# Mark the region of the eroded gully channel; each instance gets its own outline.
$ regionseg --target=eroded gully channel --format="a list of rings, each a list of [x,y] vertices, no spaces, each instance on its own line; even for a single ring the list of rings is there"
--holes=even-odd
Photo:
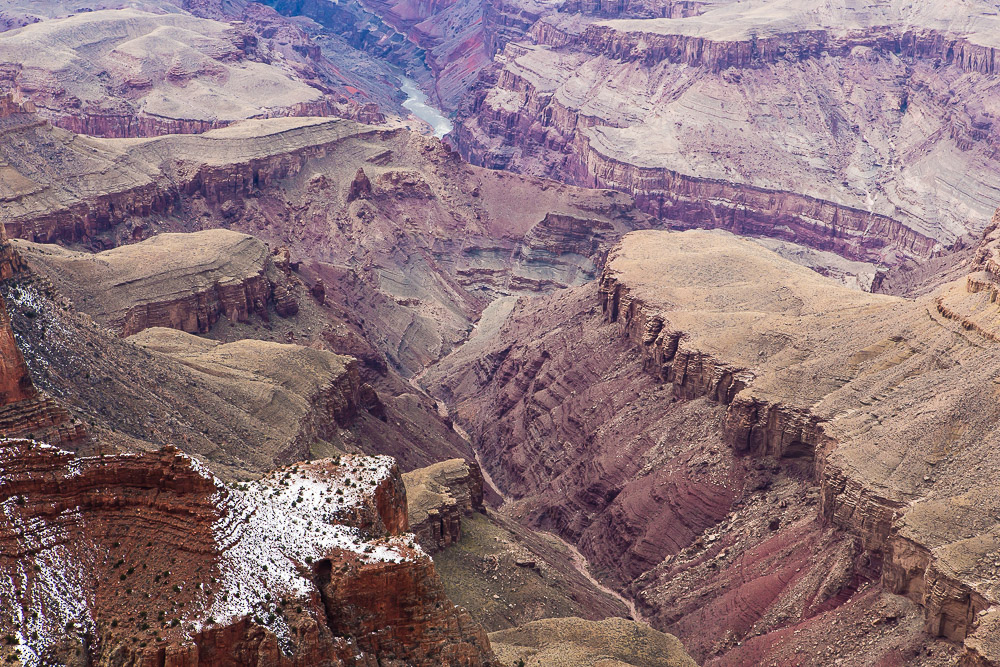
[[[545,531],[534,531],[562,545],[571,555],[574,568],[597,589],[623,603],[629,611],[632,619],[648,624],[648,622],[631,599],[625,597],[618,592],[604,585],[591,574],[589,562],[576,546],[568,542],[556,534]],[[511,500],[499,487],[493,480],[487,469],[483,464],[482,458],[473,441],[465,429],[456,422],[452,421],[454,431],[468,442],[478,463],[485,482],[502,499],[501,512]],[[432,396],[435,402],[439,416],[446,419],[450,418],[449,410],[446,404]],[[425,389],[420,385],[420,380],[427,369],[410,378],[409,382],[416,389],[427,394]]]

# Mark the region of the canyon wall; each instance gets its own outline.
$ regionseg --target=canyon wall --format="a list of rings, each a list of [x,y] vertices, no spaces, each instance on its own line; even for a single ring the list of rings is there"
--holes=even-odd
[[[31,441],[7,440],[3,445],[5,465],[4,504],[10,506],[10,528],[0,540],[0,560],[11,585],[0,592],[15,621],[4,620],[4,630],[19,640],[2,648],[5,655],[19,655],[23,660],[76,664],[75,660],[110,663],[195,665],[266,660],[279,665],[453,664],[494,665],[486,636],[463,612],[447,602],[432,564],[407,535],[405,491],[392,459],[355,457],[300,465],[236,489],[227,489],[195,462],[171,448],[145,454],[81,459]],[[294,537],[270,534],[266,523],[280,518]],[[323,509],[321,500],[327,493],[334,505]],[[146,539],[152,526],[159,537],[155,543]],[[180,561],[174,555],[180,544],[187,555]],[[386,579],[394,582],[393,594],[387,597]],[[309,495],[309,508],[301,508],[303,494]]]
[[[519,303],[491,337],[447,358],[428,374],[483,452],[491,476],[511,498],[510,512],[531,525],[548,528],[577,543],[604,579],[631,594],[655,627],[678,635],[695,658],[714,665],[792,659],[811,641],[827,642],[829,623],[866,639],[866,656],[927,650],[948,656],[954,644],[926,643],[925,634],[966,643],[966,655],[988,651],[980,627],[996,600],[989,559],[994,522],[974,505],[991,506],[990,492],[967,473],[995,438],[989,392],[965,394],[970,372],[990,377],[995,362],[978,351],[993,340],[938,314],[937,298],[995,328],[988,290],[969,291],[963,279],[917,302],[847,292],[746,244],[746,255],[724,250],[737,240],[718,234],[636,232],[613,251],[598,287]],[[940,433],[929,421],[941,409],[970,426],[969,434]],[[921,372],[928,357],[951,347],[957,330],[970,338],[935,371]],[[892,626],[860,620],[888,607],[896,609]],[[549,333],[536,339],[519,336],[542,327]],[[852,655],[849,644],[837,644],[838,656]],[[933,396],[939,397],[934,411],[920,412]]]
[[[466,97],[454,142],[473,164],[545,176],[592,187],[609,187],[634,195],[640,208],[677,228],[723,228],[738,234],[773,237],[881,265],[928,259],[981,234],[996,206],[997,156],[993,147],[995,104],[978,93],[998,85],[992,44],[981,37],[952,34],[929,19],[926,24],[889,21],[859,30],[850,9],[825,19],[831,25],[843,20],[845,28],[800,25],[776,6],[774,26],[758,27],[734,5],[681,7],[670,4],[649,8],[563,6],[564,11],[540,16],[521,40],[510,41]],[[952,188],[969,173],[976,174],[968,190]],[[802,143],[785,141],[788,136],[806,137]],[[785,114],[790,99],[798,112]],[[597,21],[594,14],[616,20]]]
[[[288,285],[288,276],[278,270],[268,246],[252,237],[223,230],[211,230],[192,234],[163,234],[143,242],[95,254],[74,252],[57,247],[19,242],[20,254],[35,268],[55,284],[61,292],[97,321],[127,337],[152,327],[174,328],[193,333],[208,333],[222,316],[233,322],[247,322],[254,316],[268,320],[270,310],[285,318],[298,312],[298,304]]]
[[[0,89],[35,108],[39,114],[58,126],[77,133],[106,137],[145,137],[179,133],[200,133],[244,119],[295,116],[333,116],[380,124],[386,120],[378,104],[395,107],[391,92],[371,76],[351,71],[352,60],[363,55],[323,49],[299,26],[266,7],[251,3],[182,3],[170,13],[149,13],[123,3],[112,3],[90,12],[64,11],[0,35],[0,51],[4,62],[0,70]],[[91,50],[88,39],[99,34],[102,47]],[[378,67],[367,61],[365,70]]]

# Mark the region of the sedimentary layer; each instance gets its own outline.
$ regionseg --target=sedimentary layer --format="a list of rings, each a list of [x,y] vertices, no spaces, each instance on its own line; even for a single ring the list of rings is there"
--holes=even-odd
[[[597,276],[608,249],[622,233],[651,224],[627,196],[605,191],[592,191],[470,167],[439,142],[401,130],[382,130],[341,120],[287,119],[252,121],[195,136],[179,135],[140,140],[94,140],[56,130],[28,113],[7,116],[5,191],[3,218],[9,235],[37,242],[75,244],[95,250],[132,243],[164,231],[195,231],[219,226],[256,235],[276,249],[287,246],[312,287],[320,282],[352,309],[358,323],[392,366],[413,373],[463,340],[480,310],[496,295],[533,292],[585,281]],[[369,183],[362,191],[353,187],[359,177]],[[64,180],[52,178],[53,173],[73,174]],[[36,149],[21,151],[22,141]]]
[[[298,26],[267,8],[251,3],[179,3],[165,12],[162,7],[123,2],[106,3],[96,11],[81,12],[56,0],[41,8],[38,3],[23,3],[22,8],[37,15],[22,21],[23,26],[0,33],[0,89],[13,95],[59,126],[79,133],[110,137],[134,137],[178,133],[198,133],[242,119],[280,116],[331,115],[377,123],[385,119],[372,100],[389,98],[381,89],[375,95],[358,91],[369,83],[341,72]]]
[[[280,302],[275,292],[288,293],[288,287],[275,266],[268,246],[253,237],[225,230],[210,230],[192,234],[163,234],[145,241],[95,254],[69,251],[58,246],[23,243],[17,244],[20,253],[35,270],[43,274],[81,310],[103,325],[127,337],[151,327],[173,328],[192,333],[208,333],[221,316],[236,322],[247,322],[254,315],[267,319],[276,306],[283,315],[295,314],[299,307],[292,296]]]
[[[989,556],[994,530],[987,476],[968,472],[988,468],[995,421],[990,378],[999,371],[992,350],[989,291],[974,280],[951,283],[916,302],[847,291],[748,242],[715,233],[635,232],[612,253],[598,291],[592,288],[517,304],[504,324],[430,372],[481,449],[491,476],[516,500],[511,512],[536,525],[551,527],[579,545],[600,572],[629,589],[659,628],[676,633],[696,658],[720,664],[788,657],[826,623],[855,625],[887,604],[899,607],[897,624],[880,629],[869,651],[920,650],[922,631],[987,650],[977,636],[978,619],[997,602]],[[531,342],[518,333],[542,327],[551,332]],[[984,268],[992,255],[992,235],[980,255]]]
[[[927,1],[906,9],[892,1],[868,12],[812,4],[792,11],[780,2],[759,2],[751,12],[739,3],[722,2],[664,10],[666,17],[648,18],[650,11],[621,5],[542,15],[522,40],[510,42],[467,99],[455,141],[473,163],[632,192],[646,211],[689,227],[719,227],[743,234],[772,236],[892,265],[908,257],[926,257],[982,231],[998,203],[997,163],[991,140],[995,108],[983,92],[996,86],[992,11],[983,4],[959,13]],[[617,19],[601,21],[593,13]]]
[[[4,459],[3,505],[9,521],[0,550],[7,585],[0,590],[7,613],[0,622],[9,637],[2,652],[26,663],[126,662],[194,665],[216,660],[243,662],[265,660],[281,665],[494,664],[486,635],[444,597],[432,564],[408,534],[404,487],[391,458],[352,457],[301,464],[237,488],[227,488],[196,462],[172,448],[136,456],[79,458],[33,441],[6,440],[1,443]]]

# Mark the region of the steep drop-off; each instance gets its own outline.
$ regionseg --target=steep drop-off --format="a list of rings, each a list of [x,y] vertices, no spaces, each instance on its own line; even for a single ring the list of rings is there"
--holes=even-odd
[[[926,634],[966,642],[964,657],[989,648],[976,632],[997,600],[989,557],[994,531],[988,478],[995,421],[991,378],[1000,371],[992,353],[993,303],[979,273],[914,301],[847,291],[750,243],[715,233],[635,232],[613,252],[600,285],[519,302],[503,325],[444,360],[427,374],[473,437],[489,473],[514,500],[510,513],[533,525],[549,527],[578,544],[603,576],[635,596],[656,627],[677,634],[696,658],[716,665],[776,660],[783,664],[823,664],[811,651],[818,645],[840,658],[863,655],[936,664],[954,651],[950,643],[927,643]],[[992,234],[980,254],[983,267],[990,267]],[[844,640],[830,643],[834,627]]]
[[[894,264],[907,257],[924,258],[982,232],[1000,201],[1000,179],[993,145],[995,70],[995,13],[986,2],[957,7],[928,1],[916,3],[884,2],[864,9],[815,1],[793,8],[783,2],[709,3],[658,13],[621,4],[615,7],[567,6],[536,21],[523,39],[509,43],[466,100],[456,138],[462,153],[475,163],[633,193],[642,209],[685,227],[724,228],[739,234],[773,236],[877,263]]]
[[[1,651],[31,664],[200,664],[266,661],[277,665],[494,664],[485,634],[460,610],[447,602],[431,563],[407,533],[405,490],[391,458],[348,457],[299,465],[238,488],[227,488],[200,466],[173,448],[137,456],[79,458],[33,441],[7,440],[0,443],[4,460],[3,507],[9,524],[0,541],[0,560],[6,583],[0,590],[6,612],[0,623],[9,640]],[[392,581],[394,594],[389,597],[384,581]]]

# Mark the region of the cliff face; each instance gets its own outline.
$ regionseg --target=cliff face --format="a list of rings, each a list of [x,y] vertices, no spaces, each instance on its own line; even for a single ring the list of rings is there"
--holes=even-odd
[[[494,664],[484,633],[443,597],[433,565],[406,534],[405,492],[392,459],[356,457],[302,464],[233,490],[224,486],[192,460],[171,448],[148,454],[80,459],[31,441],[6,440],[3,444],[5,463],[4,504],[9,507],[9,530],[0,540],[0,560],[11,585],[0,594],[15,620],[3,619],[4,629],[19,641],[2,649],[27,661],[193,665],[266,660],[278,665]],[[333,591],[349,583],[347,605],[333,607]],[[172,556],[181,543],[186,557]],[[397,584],[393,590],[383,586],[387,578]],[[393,627],[407,628],[405,633],[386,632]],[[153,530],[159,539],[147,540]]]
[[[265,7],[251,3],[178,3],[172,12],[157,14],[138,10],[123,3],[109,3],[97,11],[75,14],[68,9],[29,23],[21,31],[4,33],[0,43],[5,65],[0,69],[0,88],[33,105],[41,115],[58,126],[74,132],[103,137],[144,137],[178,133],[199,133],[244,119],[292,116],[335,116],[379,124],[385,120],[376,101],[394,104],[383,84],[352,75],[349,69],[327,58],[351,60],[351,54],[324,51],[301,27]],[[103,47],[89,50],[88,40],[97,35]]]
[[[37,391],[14,334],[5,301],[0,296],[0,437],[36,437],[69,448],[77,448],[89,439],[84,426],[48,397]],[[0,280],[7,280],[22,273],[24,269],[24,263],[11,245],[0,226]]]
[[[5,406],[12,403],[34,397],[35,393],[27,368],[15,341],[5,303],[0,298],[0,406]],[[4,229],[0,225],[0,280],[9,279],[19,268],[20,258],[13,250],[6,236]]]
[[[29,398],[33,398],[35,394],[27,368],[16,344],[4,303],[0,302],[0,356],[0,377],[2,381],[0,385],[0,404],[6,405]]]
[[[631,593],[656,627],[677,634],[696,658],[715,665],[791,659],[802,647],[828,634],[832,622],[847,636],[870,636],[870,618],[892,608],[893,626],[879,620],[866,655],[924,650],[923,632],[961,642],[970,661],[989,651],[985,615],[997,599],[987,554],[993,543],[993,522],[981,511],[994,495],[967,472],[995,436],[988,393],[968,392],[968,373],[995,373],[988,327],[995,328],[989,292],[963,279],[916,303],[846,292],[746,245],[745,257],[724,236],[642,232],[631,235],[613,253],[598,288],[520,304],[477,348],[455,354],[429,373],[479,445],[492,477],[514,500],[511,512],[532,524],[552,528],[579,545],[599,572]],[[928,376],[914,372],[962,330],[961,348]],[[968,434],[936,430],[928,420],[942,409],[971,430]],[[979,320],[979,329],[946,318],[937,306],[942,299],[949,309]],[[852,654],[849,642],[836,645],[839,656]],[[927,650],[949,654],[949,644],[938,643]],[[992,251],[982,250],[979,261],[985,266]],[[548,335],[527,336],[543,327]]]
[[[474,512],[484,513],[483,494],[483,478],[478,464],[467,462],[461,459],[453,459],[403,474],[403,478],[407,491],[410,528],[423,548],[431,554],[459,541],[462,534],[462,516],[469,516]]]
[[[193,234],[166,234],[135,244],[96,254],[73,252],[54,246],[20,244],[21,253],[32,266],[52,280],[63,294],[69,297],[97,321],[127,337],[151,327],[175,328],[191,333],[208,333],[222,316],[233,322],[248,322],[253,315],[268,320],[270,309],[282,316],[294,315],[298,309],[297,301],[287,286],[288,278],[279,272],[266,245],[252,237],[223,230],[212,230]]]
[[[934,255],[966,235],[979,235],[996,205],[936,187],[930,175],[976,173],[972,191],[986,194],[998,183],[993,137],[994,105],[977,94],[998,84],[992,58],[996,45],[982,35],[953,34],[932,10],[915,24],[886,10],[887,17],[855,16],[850,9],[834,11],[817,26],[774,5],[761,10],[774,20],[759,27],[753,14],[744,16],[738,4],[640,7],[621,2],[613,7],[567,4],[561,12],[541,16],[522,39],[511,41],[466,98],[454,140],[472,163],[632,193],[642,209],[679,227],[723,228],[741,234],[775,237],[874,263],[888,264]],[[797,115],[782,112],[788,99],[799,99]],[[799,146],[784,142],[790,135],[809,137]],[[593,14],[617,19],[598,22]],[[975,88],[961,83],[975,77]]]

